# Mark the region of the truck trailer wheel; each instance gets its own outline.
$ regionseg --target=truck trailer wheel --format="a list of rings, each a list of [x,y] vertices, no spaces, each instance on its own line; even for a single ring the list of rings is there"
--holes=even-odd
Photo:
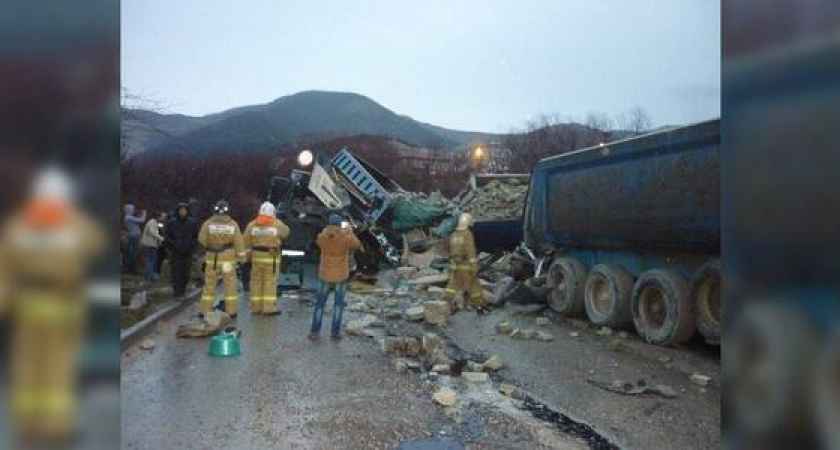
[[[596,325],[614,328],[623,328],[633,323],[630,309],[630,298],[633,286],[633,281],[631,276],[620,264],[598,264],[590,272],[585,285],[584,294],[586,312],[590,321]]]
[[[578,260],[571,258],[559,258],[552,263],[548,272],[548,303],[553,310],[564,316],[581,316],[584,310],[584,290],[586,278],[586,270],[584,265]]]
[[[679,275],[672,271],[664,269],[653,269],[642,273],[634,285],[631,298],[631,308],[634,325],[639,335],[648,342],[658,345],[666,345],[685,342],[691,337],[695,330],[694,324],[692,319],[689,284]]]
[[[721,306],[721,270],[720,261],[716,259],[703,264],[694,274],[691,281],[691,290],[692,310],[696,327],[708,343],[714,345],[719,345],[722,325]]]

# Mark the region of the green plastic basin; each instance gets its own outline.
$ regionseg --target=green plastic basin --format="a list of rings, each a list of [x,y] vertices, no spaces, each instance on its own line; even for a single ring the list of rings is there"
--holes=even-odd
[[[209,355],[213,357],[226,357],[237,356],[241,354],[241,349],[239,341],[233,333],[223,332],[212,337],[210,342]]]

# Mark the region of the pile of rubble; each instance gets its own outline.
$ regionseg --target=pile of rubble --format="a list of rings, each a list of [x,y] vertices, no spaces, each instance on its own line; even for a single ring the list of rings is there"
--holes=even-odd
[[[521,216],[528,190],[528,186],[517,179],[513,178],[508,180],[494,180],[477,189],[475,199],[463,207],[463,211],[471,213],[475,219],[502,219],[513,218]]]

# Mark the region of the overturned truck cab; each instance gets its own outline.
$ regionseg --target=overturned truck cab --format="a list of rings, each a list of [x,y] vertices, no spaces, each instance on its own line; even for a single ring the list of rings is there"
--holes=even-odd
[[[554,156],[540,161],[534,167],[523,217],[524,244],[542,261],[537,271],[545,274],[550,307],[564,316],[585,316],[596,325],[617,328],[634,328],[647,342],[664,345],[688,341],[697,329],[709,343],[719,344],[721,326],[720,283],[720,120],[713,120]]]

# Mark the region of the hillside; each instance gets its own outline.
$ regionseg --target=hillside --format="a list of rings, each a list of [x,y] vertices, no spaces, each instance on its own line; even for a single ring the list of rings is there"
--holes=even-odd
[[[484,138],[487,134],[451,130],[419,122],[406,116],[399,115],[370,99],[360,94],[317,91],[306,91],[277,99],[267,104],[246,106],[206,116],[196,117],[177,114],[161,114],[140,110],[124,110],[124,133],[126,144],[134,155],[149,150],[153,152],[170,152],[205,153],[223,150],[272,150],[282,146],[355,135],[375,135],[386,136],[412,145],[433,148],[452,148]]]

